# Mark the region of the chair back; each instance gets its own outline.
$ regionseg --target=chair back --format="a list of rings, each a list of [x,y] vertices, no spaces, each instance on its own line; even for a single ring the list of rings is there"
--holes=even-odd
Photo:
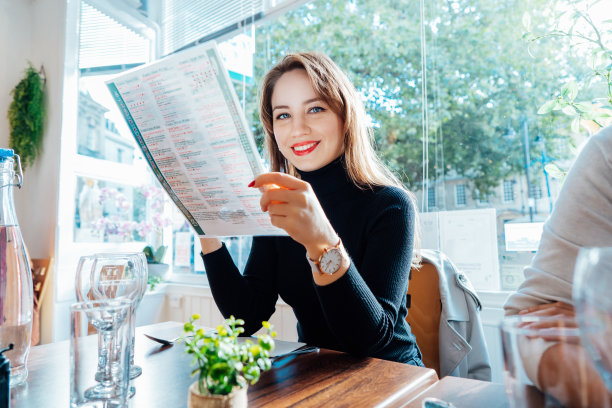
[[[409,286],[408,290],[409,304],[408,314],[406,319],[410,325],[412,333],[415,335],[418,346],[421,352],[424,365],[429,368],[434,369],[440,377],[439,332],[442,307],[439,286],[439,273],[435,265],[424,259],[420,267],[411,269]]]
[[[50,273],[53,258],[33,258],[29,261],[31,262],[34,301],[33,312],[33,325],[32,330],[31,345],[37,345],[40,341],[40,310],[46,291],[48,279],[47,279]]]

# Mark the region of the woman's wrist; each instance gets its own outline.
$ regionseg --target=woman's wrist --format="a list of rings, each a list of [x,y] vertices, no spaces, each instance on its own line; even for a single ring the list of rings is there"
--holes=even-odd
[[[325,251],[327,249],[333,247],[337,245],[340,239],[338,235],[334,232],[330,233],[332,234],[327,234],[325,237],[320,239],[321,240],[314,241],[305,246],[307,253],[308,257],[313,261],[317,261]]]
[[[221,248],[222,246],[222,242],[217,238],[200,238],[202,253],[206,255],[207,254],[211,253]]]

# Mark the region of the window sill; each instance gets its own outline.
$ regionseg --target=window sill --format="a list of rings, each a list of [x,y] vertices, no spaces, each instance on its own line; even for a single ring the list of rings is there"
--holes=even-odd
[[[160,284],[160,288],[152,292],[146,292],[151,294],[158,293],[167,293],[178,294],[180,293],[193,295],[204,292],[209,293],[210,287],[206,274],[190,274],[184,273],[180,274],[174,273],[170,277],[166,282]],[[482,303],[484,309],[494,309],[503,310],[503,307],[509,295],[514,292],[508,291],[489,291],[481,290],[476,292]],[[280,299],[277,301],[282,304],[286,304]]]

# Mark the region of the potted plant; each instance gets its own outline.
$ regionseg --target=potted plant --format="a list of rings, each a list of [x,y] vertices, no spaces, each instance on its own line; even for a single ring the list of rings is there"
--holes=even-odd
[[[216,331],[206,333],[203,329],[195,327],[194,323],[200,316],[196,314],[184,326],[184,338],[186,352],[193,355],[192,365],[197,365],[191,375],[198,375],[198,380],[192,384],[189,390],[188,408],[238,408],[247,406],[247,391],[248,383],[254,384],[259,380],[261,372],[270,369],[271,365],[270,353],[274,347],[274,338],[276,334],[268,322],[261,322],[267,333],[256,336],[256,344],[249,340],[238,342],[238,337],[243,331],[244,320],[236,319],[232,316],[217,327]]]
[[[43,68],[38,72],[30,63],[25,72],[25,76],[15,87],[11,92],[13,99],[9,107],[8,114],[10,132],[9,147],[19,154],[24,171],[33,164],[42,151],[43,143],[44,124],[46,115],[45,98],[45,77]]]
[[[162,262],[166,254],[167,246],[163,245],[159,246],[155,251],[151,246],[147,245],[143,250],[143,254],[144,253],[147,259],[149,280],[151,280],[154,278],[160,278],[159,280],[155,279],[156,283],[158,283],[167,278],[167,274],[169,273],[169,265]]]

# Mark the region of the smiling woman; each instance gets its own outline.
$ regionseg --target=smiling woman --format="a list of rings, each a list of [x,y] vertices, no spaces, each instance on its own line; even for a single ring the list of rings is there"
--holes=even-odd
[[[344,150],[343,120],[340,116],[341,112],[334,112],[327,103],[316,94],[305,69],[295,69],[286,73],[277,80],[271,100],[272,104],[273,125],[275,142],[282,155],[293,163],[296,168],[303,171],[311,171],[324,166],[339,156]]]
[[[249,187],[262,188],[261,208],[269,213],[272,224],[287,231],[289,237],[254,237],[251,252],[243,275],[239,272],[224,246],[217,239],[201,238],[203,257],[210,285],[217,305],[224,316],[237,315],[246,321],[245,334],[252,334],[260,328],[259,322],[272,317],[279,295],[291,306],[297,318],[299,340],[312,345],[422,366],[420,352],[406,320],[406,292],[415,243],[416,213],[412,197],[379,161],[374,153],[361,100],[347,77],[333,61],[323,54],[308,52],[287,55],[264,77],[260,110],[273,172],[259,175]],[[360,336],[355,336],[355,327],[360,329]],[[264,188],[272,184],[281,188]]]

